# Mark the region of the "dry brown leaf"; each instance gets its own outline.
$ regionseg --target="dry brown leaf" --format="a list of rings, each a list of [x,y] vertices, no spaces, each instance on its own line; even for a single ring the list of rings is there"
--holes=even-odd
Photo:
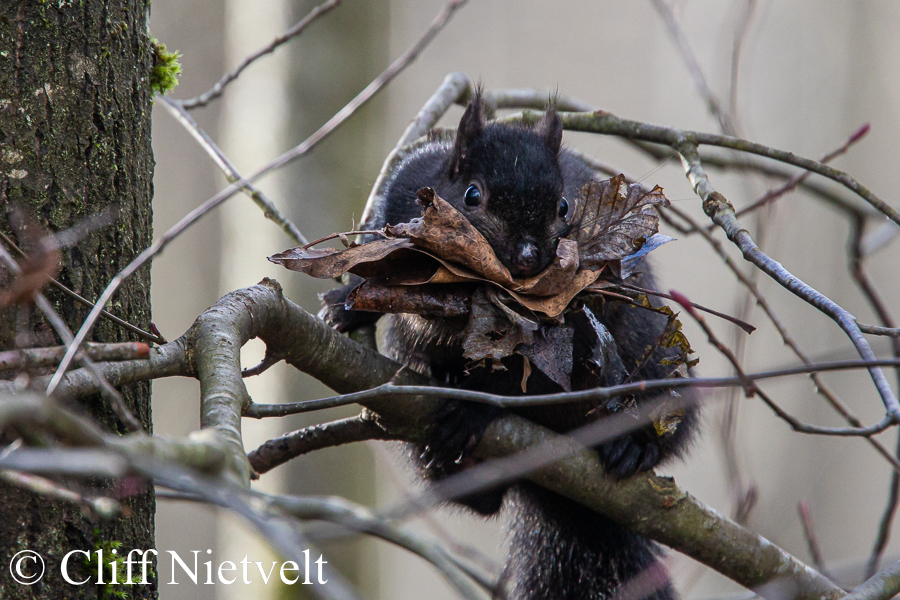
[[[463,343],[464,357],[473,362],[489,360],[496,366],[499,361],[513,354],[519,346],[530,346],[534,340],[534,333],[540,326],[538,322],[529,319],[506,306],[498,298],[495,289],[483,286],[476,289],[471,298],[471,310],[468,323],[465,330]]]
[[[12,304],[26,304],[31,302],[35,293],[40,292],[58,272],[59,264],[59,256],[55,246],[49,245],[41,245],[36,253],[23,260],[20,264],[21,272],[11,282],[9,286],[0,291],[0,309]]]
[[[639,184],[626,185],[623,175],[610,180],[585,184],[576,199],[570,236],[560,240],[554,260],[543,272],[526,279],[513,278],[494,252],[489,242],[463,215],[429,188],[420,189],[416,197],[425,210],[423,216],[406,223],[385,227],[382,233],[389,238],[342,250],[331,249],[319,250],[298,248],[270,257],[271,261],[320,278],[336,277],[348,271],[367,279],[369,285],[409,286],[487,282],[493,290],[502,289],[524,308],[548,318],[558,318],[578,294],[586,289],[593,291],[614,285],[616,277],[630,271],[639,260],[634,259],[623,269],[622,260],[640,254],[642,245],[655,234],[658,227],[656,206],[668,204],[659,187],[645,193]],[[404,292],[400,287],[378,293],[368,286],[366,302],[356,306],[418,307],[429,314],[435,314],[437,295],[422,296],[421,288]],[[648,250],[664,242],[648,243]],[[459,308],[449,307],[448,313],[455,313]],[[408,299],[401,299],[402,294],[413,295]],[[458,292],[448,292],[455,298]]]
[[[686,412],[682,405],[674,397],[671,400],[663,402],[656,407],[650,414],[656,434],[661,437],[667,434],[673,434],[685,416]]]
[[[573,344],[574,330],[571,324],[566,323],[557,325],[546,325],[541,327],[532,344],[518,349],[518,353],[524,356],[530,361],[532,368],[540,371],[560,387],[565,392],[571,391],[571,379],[573,364]]]
[[[582,188],[576,198],[574,211],[572,216],[574,240],[578,243],[582,268],[597,267],[611,261],[618,261],[640,250],[643,243],[658,231],[659,216],[656,207],[669,205],[659,185],[647,193],[640,184],[627,184],[622,174],[611,179],[599,182],[590,180]]]
[[[423,217],[394,226],[389,225],[384,229],[388,236],[399,238],[409,238],[418,246],[441,258],[446,263],[453,263],[464,266],[480,276],[503,285],[511,284],[512,278],[508,270],[498,259],[486,238],[458,211],[440,197],[430,188],[422,188],[417,194],[418,201],[425,209]]]

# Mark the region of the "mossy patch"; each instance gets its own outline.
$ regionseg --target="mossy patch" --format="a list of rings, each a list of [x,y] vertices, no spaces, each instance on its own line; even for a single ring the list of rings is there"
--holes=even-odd
[[[155,38],[151,38],[151,44],[153,52],[152,61],[152,66],[150,74],[150,83],[153,94],[164,95],[171,90],[178,84],[178,80],[182,70],[181,65],[179,60],[181,55],[178,51],[169,52],[165,44],[161,43]]]

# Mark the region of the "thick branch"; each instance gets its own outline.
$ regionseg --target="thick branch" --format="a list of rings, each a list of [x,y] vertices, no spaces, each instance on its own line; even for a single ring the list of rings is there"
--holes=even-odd
[[[673,479],[645,474],[618,481],[606,473],[595,454],[567,438],[555,434],[520,417],[508,416],[490,425],[478,450],[479,455],[492,458],[511,455],[539,445],[548,453],[568,456],[563,460],[539,468],[529,476],[532,481],[581,503],[629,527],[639,533],[669,546],[703,563],[748,588],[755,589],[781,579],[797,588],[793,598],[839,598],[844,594],[837,586],[773,544],[705,506],[676,486]],[[783,588],[770,594],[763,588],[758,591],[766,597],[784,599]]]
[[[840,597],[841,591],[827,580],[769,542],[707,508],[663,478],[648,475],[618,482],[607,476],[594,453],[570,439],[552,433],[520,417],[510,415],[492,423],[476,451],[483,457],[509,456],[537,445],[553,450],[547,454],[569,458],[541,468],[531,476],[535,481],[624,523],[639,532],[686,553],[751,589],[781,577],[789,578],[801,591],[798,597]],[[273,351],[287,357],[288,362],[341,392],[364,389],[393,380],[397,383],[413,380],[428,384],[422,377],[399,367],[396,363],[341,336],[285,298],[276,282],[265,280],[259,285],[227,295],[212,310],[223,317],[244,337],[260,336]],[[381,424],[404,439],[419,440],[428,424],[428,415],[441,401],[396,397],[365,402],[366,407],[379,414]],[[240,377],[236,358],[240,345],[229,339],[225,344],[235,358],[221,361],[219,368],[232,370],[230,377]]]
[[[256,473],[262,474],[301,455],[320,449],[354,442],[377,439],[382,440],[394,438],[373,420],[362,416],[358,416],[328,423],[311,426],[267,441],[258,448],[247,455],[250,465]]]

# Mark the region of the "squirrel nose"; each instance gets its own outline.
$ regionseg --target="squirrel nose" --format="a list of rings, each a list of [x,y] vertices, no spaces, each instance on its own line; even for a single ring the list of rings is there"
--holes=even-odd
[[[534,242],[528,241],[522,241],[517,244],[514,255],[512,257],[513,276],[528,276],[533,275],[539,266],[540,254],[537,246]]]

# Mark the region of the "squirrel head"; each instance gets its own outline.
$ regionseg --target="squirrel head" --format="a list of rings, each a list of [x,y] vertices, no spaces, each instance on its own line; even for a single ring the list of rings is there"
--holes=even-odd
[[[488,241],[501,261],[514,277],[530,277],[540,272],[552,262],[558,242],[570,229],[567,218],[572,212],[569,201],[563,197],[564,184],[559,159],[562,135],[562,122],[552,102],[539,122],[533,128],[486,122],[483,98],[478,90],[467,107],[459,125],[453,149],[447,167],[448,189],[443,191],[443,197],[465,216]]]

